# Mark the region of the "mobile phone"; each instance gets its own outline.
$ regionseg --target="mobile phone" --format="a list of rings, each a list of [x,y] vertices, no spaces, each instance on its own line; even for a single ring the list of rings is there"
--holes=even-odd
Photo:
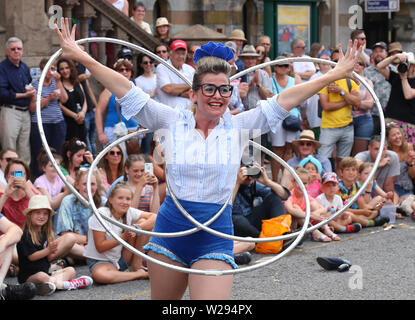
[[[379,207],[385,203],[386,201],[387,200],[383,200],[383,201],[379,203],[375,206],[374,206],[373,210],[377,209]]]
[[[22,178],[24,177],[23,172],[22,170],[17,170],[13,172],[13,176],[15,177]]]
[[[154,174],[153,171],[153,163],[145,163],[144,172],[147,172],[153,175]]]

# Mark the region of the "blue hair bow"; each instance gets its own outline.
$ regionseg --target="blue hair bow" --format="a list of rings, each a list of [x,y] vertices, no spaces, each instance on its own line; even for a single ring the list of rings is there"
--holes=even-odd
[[[299,166],[303,167],[309,162],[310,162],[315,165],[319,174],[321,174],[323,169],[321,164],[319,160],[318,160],[314,157],[310,155],[309,156],[303,159],[299,164]]]
[[[232,49],[226,46],[225,46],[221,43],[216,43],[210,42],[207,44],[203,45],[198,49],[195,51],[193,60],[196,64],[202,57],[212,56],[217,57],[225,60],[226,61],[233,59],[234,55]]]

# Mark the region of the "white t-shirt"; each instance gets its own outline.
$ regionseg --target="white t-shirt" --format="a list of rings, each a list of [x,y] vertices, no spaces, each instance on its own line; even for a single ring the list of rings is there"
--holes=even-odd
[[[333,214],[334,213],[343,208],[343,202],[340,196],[336,194],[335,196],[334,194],[333,200],[332,202],[328,201],[325,194],[323,193],[321,193],[316,199],[319,203]]]
[[[0,168],[0,183],[5,189],[7,186],[7,182],[4,175],[3,171]]]
[[[183,109],[190,109],[190,99],[182,97],[174,96],[165,93],[162,89],[165,85],[172,84],[185,84],[187,83],[177,75],[171,71],[167,67],[162,64],[159,64],[156,69],[157,81],[157,101],[173,108],[175,108],[180,105],[181,105]],[[181,70],[178,71],[185,76],[192,83],[195,70],[194,68],[187,64],[183,64]],[[168,64],[172,65],[170,58]]]
[[[316,71],[316,68],[313,62],[293,62],[293,69],[294,73],[310,71],[311,70]],[[309,56],[305,55],[303,55],[302,58],[309,58]]]
[[[144,77],[143,75],[140,76],[135,79],[135,84],[145,92],[150,95],[151,95],[156,88],[157,86],[157,78],[155,74],[153,74],[155,75],[151,78]]]
[[[96,248],[94,241],[93,230],[98,231],[105,232],[105,240],[114,239],[110,234],[100,222],[96,216],[92,215],[89,219],[88,224],[88,242],[87,247],[84,254],[85,257],[90,258],[97,260],[108,260],[110,261],[119,268],[118,261],[121,257],[122,245],[120,244],[113,248],[102,253],[99,253]],[[135,221],[139,219],[143,211],[130,207],[126,214],[126,223],[124,224],[131,225]],[[104,220],[104,224],[117,235],[119,236],[123,233],[123,229],[113,224],[106,220]],[[102,207],[97,210],[103,215],[107,217],[111,217],[111,213],[109,207]],[[120,219],[119,222],[123,223],[122,219]]]

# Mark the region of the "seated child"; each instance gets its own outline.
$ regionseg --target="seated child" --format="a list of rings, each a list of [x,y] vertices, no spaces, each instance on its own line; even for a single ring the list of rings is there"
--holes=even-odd
[[[38,157],[38,161],[39,167],[44,174],[40,176],[35,180],[34,184],[42,194],[48,196],[53,210],[57,210],[59,207],[63,198],[67,195],[70,194],[70,190],[66,187],[64,183],[58,175],[52,163],[49,159],[46,151],[42,150]],[[52,147],[51,151],[59,166],[62,159],[60,155],[56,154],[56,153]]]
[[[292,182],[293,188],[291,191],[291,195],[285,202],[286,211],[291,214],[293,219],[292,224],[293,229],[296,229],[300,225],[304,225],[306,203],[302,191],[293,177]],[[313,198],[309,195],[311,215],[310,220],[311,224],[316,224],[324,220],[329,216],[326,209],[322,206]],[[339,240],[337,235],[334,234],[327,225],[320,228],[324,233],[321,232],[317,229],[311,233],[311,239],[314,241],[328,242],[334,240]],[[311,174],[307,170],[302,167],[297,167],[296,172],[306,188],[311,178]]]
[[[379,186],[373,178],[367,186],[366,191],[365,189],[364,199],[368,207],[368,208],[372,208],[380,210],[385,203],[392,204],[394,198],[394,194],[392,191],[386,192]],[[359,165],[359,176],[358,180],[361,185],[366,181],[373,167],[373,163],[366,162]],[[402,218],[402,215],[400,213],[396,213],[396,218]],[[373,193],[376,196],[372,197]]]
[[[309,185],[307,188],[308,194],[314,198],[321,194],[321,174],[323,170],[321,163],[316,158],[311,155],[309,155],[309,156],[303,159],[299,164],[299,166],[303,167],[310,172],[311,176],[311,180]]]
[[[358,163],[356,159],[351,157],[347,157],[342,159],[339,165],[339,172],[341,176],[341,181],[339,182],[340,188],[338,192],[343,201],[343,205],[347,205],[360,188],[360,184],[357,180],[358,174]],[[380,216],[378,210],[368,207],[362,195],[347,210],[354,214],[354,222],[360,223],[364,227],[380,226],[390,221],[388,217]]]
[[[126,230],[109,222],[105,221],[106,228],[100,222],[96,216],[92,215],[88,222],[88,242],[86,250],[84,254],[94,281],[102,284],[117,283],[139,279],[148,279],[148,273],[142,263],[141,256],[136,255],[120,244],[107,230],[110,229],[124,240],[137,249],[142,250],[142,246],[148,242],[148,236],[142,235]],[[146,212],[131,207],[132,200],[134,193],[131,187],[124,182],[119,182],[112,188],[107,202],[105,206],[98,209],[101,214],[114,219],[128,225],[133,225],[138,228],[149,231],[153,230],[156,217],[156,213]],[[123,271],[128,269],[130,265],[130,271]]]
[[[27,217],[24,227],[23,235],[17,246],[20,270],[18,277],[19,283],[32,282],[37,285],[37,295],[51,295],[56,289],[63,290],[68,290],[84,288],[92,285],[93,281],[90,277],[84,276],[74,279],[77,271],[72,267],[68,267],[49,273],[51,265],[51,261],[64,256],[70,252],[76,240],[72,236],[68,235],[63,236],[55,240],[52,228],[52,222],[51,218],[55,213],[51,207],[47,197],[43,195],[35,195],[30,199],[28,208],[23,212]]]
[[[321,205],[325,207],[330,214],[334,214],[343,208],[343,202],[341,198],[337,193],[339,189],[339,183],[337,178],[337,174],[333,172],[326,172],[323,176],[322,192],[316,199]],[[353,215],[351,212],[345,211],[337,218],[329,222],[329,226],[333,227],[336,232],[347,233],[357,232],[361,230],[362,226],[358,223],[353,223],[352,217]]]

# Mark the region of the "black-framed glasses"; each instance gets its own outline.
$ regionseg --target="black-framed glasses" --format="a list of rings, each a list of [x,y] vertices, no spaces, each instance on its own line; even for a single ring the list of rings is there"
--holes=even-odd
[[[203,84],[198,87],[202,89],[202,94],[208,97],[211,97],[215,95],[217,90],[222,97],[227,98],[231,96],[232,95],[233,87],[232,85],[226,85],[216,86],[212,84]]]

